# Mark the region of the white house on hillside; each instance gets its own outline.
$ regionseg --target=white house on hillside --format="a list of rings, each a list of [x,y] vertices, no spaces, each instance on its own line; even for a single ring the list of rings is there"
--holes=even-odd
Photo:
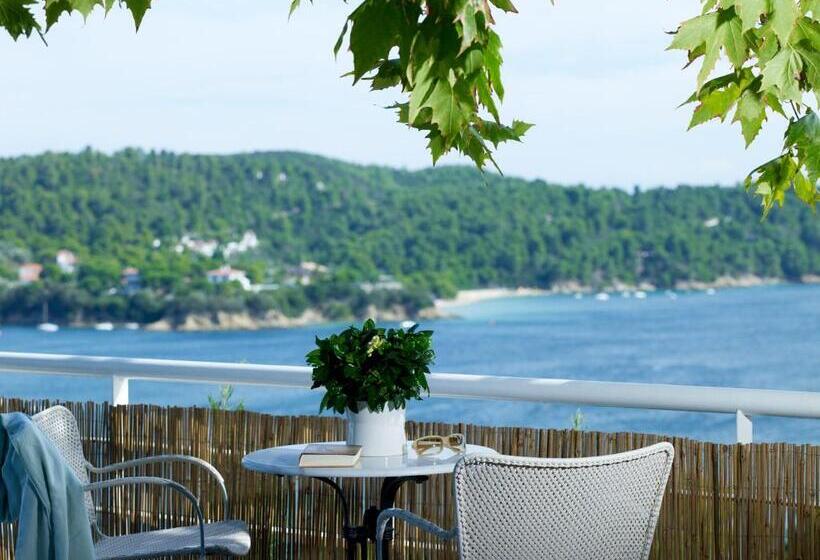
[[[212,284],[222,284],[234,281],[238,282],[244,290],[251,290],[251,283],[247,276],[245,271],[239,270],[226,265],[217,269],[211,270],[206,273],[207,280]]]
[[[310,261],[303,261],[298,266],[289,268],[286,275],[285,284],[292,285],[298,284],[303,285],[309,285],[314,277],[325,274],[329,271],[327,266]]]
[[[233,241],[229,242],[224,246],[223,255],[226,259],[231,257],[236,254],[240,254],[257,248],[259,245],[259,241],[257,236],[254,231],[248,230],[243,235],[240,241]]]
[[[39,263],[23,263],[18,269],[18,279],[20,282],[25,284],[39,281],[40,279],[43,268]]]
[[[57,252],[55,260],[58,267],[64,274],[73,274],[76,268],[77,263],[77,259],[74,253],[70,250],[62,249]]]

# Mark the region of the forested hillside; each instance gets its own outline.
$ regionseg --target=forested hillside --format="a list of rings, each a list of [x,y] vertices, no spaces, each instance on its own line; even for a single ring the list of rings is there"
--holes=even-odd
[[[253,283],[279,283],[289,268],[308,260],[328,267],[329,272],[310,286],[254,295],[260,310],[279,307],[290,315],[315,302],[339,300],[355,312],[367,303],[357,291],[353,305],[349,286],[387,274],[403,282],[414,307],[433,294],[448,294],[459,288],[495,285],[547,287],[570,279],[599,288],[616,281],[671,286],[680,279],[710,281],[720,276],[750,274],[796,280],[807,274],[820,274],[820,221],[809,209],[792,204],[761,222],[758,202],[734,189],[712,187],[656,189],[629,194],[615,189],[595,190],[479,174],[467,168],[440,168],[415,172],[353,165],[305,154],[279,153],[201,156],[127,150],[110,156],[91,151],[0,160],[0,276],[14,281],[21,262],[44,263],[41,287],[6,287],[5,317],[31,316],[46,284],[71,292],[65,318],[70,319],[72,306],[84,305],[93,317],[151,319],[171,313],[186,313],[184,297],[209,310],[228,288],[206,285],[204,272],[227,262],[246,271]],[[224,243],[241,238],[245,231],[254,231],[260,243],[255,249],[226,258],[220,248],[210,257],[174,249],[183,235]],[[125,266],[140,269],[145,294],[114,294]],[[60,248],[75,252],[79,266],[73,275],[60,274],[51,264]],[[232,306],[247,306],[248,297],[234,293]],[[22,296],[32,299],[24,311],[19,309]],[[147,300],[133,310],[135,297]],[[109,311],[98,301],[105,294]],[[150,318],[139,314],[153,306]]]

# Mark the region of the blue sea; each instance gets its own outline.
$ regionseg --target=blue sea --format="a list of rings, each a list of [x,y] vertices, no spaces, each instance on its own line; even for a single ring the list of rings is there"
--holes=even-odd
[[[641,300],[613,295],[609,301],[563,296],[538,296],[490,300],[455,309],[459,318],[424,322],[422,326],[433,330],[437,357],[434,371],[519,376],[820,391],[820,286],[780,286],[759,288],[718,290],[714,296],[701,292],[670,294],[658,293]],[[344,324],[245,332],[171,333],[117,330],[109,332],[65,328],[54,334],[27,328],[2,327],[0,350],[302,365],[316,335],[325,336]],[[577,406],[431,398],[422,402],[412,402],[407,412],[410,419],[461,421],[484,424],[569,428]],[[586,407],[580,408],[585,429],[605,431],[633,431],[685,436],[714,441],[732,442],[735,428],[733,415]],[[0,374],[0,396],[102,401],[110,398],[110,382],[88,378]],[[277,414],[314,414],[321,396],[317,392],[238,386],[234,396],[250,409]],[[131,381],[131,402],[206,406],[208,394],[216,394],[218,387],[208,385]],[[754,440],[820,443],[820,420],[755,417]]]

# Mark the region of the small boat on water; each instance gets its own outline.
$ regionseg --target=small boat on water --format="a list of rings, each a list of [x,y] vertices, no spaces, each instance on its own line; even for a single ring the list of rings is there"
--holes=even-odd
[[[42,332],[53,333],[59,331],[59,327],[56,323],[49,322],[49,315],[48,302],[47,300],[43,302],[42,309],[42,322],[37,325],[37,329]]]
[[[716,290],[713,288],[709,288],[705,291],[706,295],[712,296],[716,294]]]
[[[400,327],[403,329],[409,329],[416,325],[417,323],[413,321],[409,320],[405,320],[400,323]]]
[[[640,291],[636,291],[634,295],[636,299],[645,299],[647,298],[647,294],[645,291],[639,290]]]
[[[625,291],[621,292],[621,297],[624,298],[630,298],[632,297],[632,293],[629,291]]]
[[[95,324],[94,329],[100,331],[113,331],[114,329],[114,325],[110,322],[102,322]]]
[[[581,299],[583,298],[583,294],[579,292],[574,294],[574,299]]]
[[[139,330],[139,324],[135,322],[129,322],[125,323],[124,328],[127,330]]]
[[[599,301],[608,301],[610,298],[609,294],[608,294],[604,292],[600,292],[595,295],[595,299]]]
[[[679,297],[678,296],[674,291],[668,290],[666,292],[667,297],[668,297],[673,300],[675,300]]]

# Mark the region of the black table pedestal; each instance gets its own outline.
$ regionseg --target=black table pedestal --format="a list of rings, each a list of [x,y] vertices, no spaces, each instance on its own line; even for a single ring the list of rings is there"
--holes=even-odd
[[[402,476],[384,478],[381,489],[378,506],[370,506],[364,513],[361,525],[351,525],[350,518],[349,504],[340,486],[332,479],[318,476],[316,479],[330,486],[335,491],[342,509],[343,521],[342,536],[345,542],[347,560],[355,560],[358,552],[362,560],[367,560],[368,541],[376,543],[376,527],[378,515],[384,510],[394,507],[397,492],[404,483],[410,481],[420,484],[427,480],[428,476]],[[387,560],[389,556],[389,545],[393,538],[392,520],[387,526],[384,534],[383,551],[383,558]]]

